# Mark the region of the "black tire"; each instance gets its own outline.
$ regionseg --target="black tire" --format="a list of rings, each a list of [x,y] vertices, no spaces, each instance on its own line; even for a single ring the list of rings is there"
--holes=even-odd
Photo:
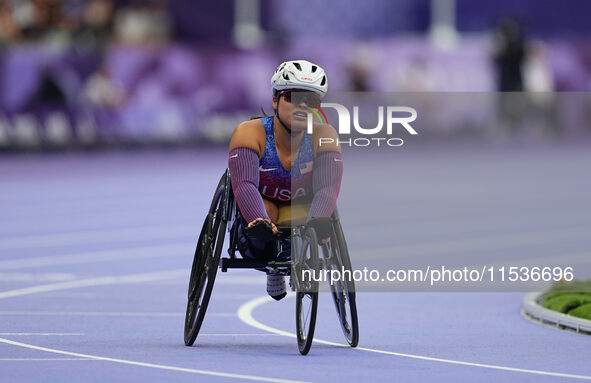
[[[359,330],[354,281],[352,277],[336,281],[329,281],[333,299],[342,331],[348,343],[351,347],[357,347],[359,339]],[[348,270],[351,276],[352,276],[352,268],[344,236],[340,222],[336,221],[333,226],[336,241],[332,242],[328,245],[323,246],[326,261],[325,266],[328,270],[334,269],[342,273],[343,270]],[[326,253],[326,251],[330,252],[330,256]]]
[[[318,301],[318,282],[312,280],[308,281],[299,280],[297,284],[296,299],[296,332],[299,352],[303,355],[307,354],[311,347],[315,329]],[[319,267],[318,254],[318,243],[316,234],[313,228],[308,228],[303,234],[302,243],[300,254],[295,260],[298,264],[296,269],[300,270],[312,270],[312,275],[316,275]]]
[[[210,299],[221,256],[227,222],[223,219],[221,214],[225,185],[223,176],[214,195],[208,214],[205,220],[199,237],[194,256],[189,284],[187,305],[184,329],[184,341],[186,346],[192,346],[200,330]]]

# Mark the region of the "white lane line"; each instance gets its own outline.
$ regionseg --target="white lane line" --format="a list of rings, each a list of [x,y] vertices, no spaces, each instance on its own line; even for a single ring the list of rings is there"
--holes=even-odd
[[[182,312],[95,312],[57,311],[0,311],[0,316],[94,316],[101,317],[99,316],[112,317],[182,317],[186,314]],[[235,317],[236,313],[208,313],[207,316],[218,317]]]
[[[11,281],[62,281],[75,279],[75,275],[68,273],[0,273],[0,282]]]
[[[104,294],[98,294],[94,292],[78,292],[74,293],[66,292],[57,292],[53,293],[43,293],[43,299],[96,299],[107,296]],[[33,299],[39,299],[35,296],[29,297]],[[27,296],[23,297],[27,299]]]
[[[92,361],[95,359],[81,358],[0,358],[0,361]]]
[[[433,254],[448,254],[463,251],[476,251],[484,249],[501,249],[512,247],[558,243],[565,241],[569,242],[574,241],[584,241],[588,239],[588,234],[591,229],[588,225],[579,227],[551,229],[519,233],[498,234],[493,236],[484,236],[462,239],[430,242],[424,243],[414,243],[403,245],[397,245],[372,249],[350,249],[350,251],[359,253],[359,260],[364,256],[370,256],[373,258],[386,257],[390,259],[393,257],[404,257],[433,256]]]
[[[273,334],[266,332],[262,333],[200,333],[199,336],[229,337],[258,336],[281,336],[277,334]],[[7,332],[3,333],[0,333],[0,336],[84,336],[84,333],[14,333]],[[232,313],[231,316],[235,316],[237,314]]]
[[[126,283],[133,283],[148,282],[156,280],[179,278],[186,278],[189,272],[187,269],[176,269],[167,271],[135,274],[119,276],[111,276],[77,280],[50,284],[34,286],[25,288],[0,292],[0,299],[2,299],[51,291],[70,289],[94,286],[107,285]]]
[[[157,369],[182,372],[205,375],[248,380],[269,382],[286,383],[302,383],[302,381],[289,380],[277,378],[273,378],[251,375],[229,373],[209,370],[196,369],[141,362],[93,355],[78,353],[37,346],[25,343],[17,342],[2,338],[0,338],[0,343],[47,352],[89,359],[105,361],[122,364],[132,365]]]
[[[203,333],[199,333],[199,337],[206,336],[218,336],[222,337],[226,336],[231,337],[255,336],[259,337],[262,336],[281,336],[277,334],[271,334],[266,332],[264,333]]]
[[[586,380],[591,380],[591,376],[573,374],[538,370],[518,368],[496,365],[461,361],[403,353],[375,349],[360,347],[356,347],[355,350],[414,359],[443,363],[507,371],[539,375]],[[270,296],[263,296],[248,301],[239,307],[237,314],[240,320],[249,325],[258,329],[280,335],[289,337],[296,338],[296,334],[274,328],[257,321],[252,314],[257,307],[270,302],[275,302]],[[350,346],[328,341],[320,340],[315,338],[313,342],[340,347],[350,348]],[[290,293],[287,297],[295,297],[295,293]]]
[[[566,254],[545,256],[533,258],[514,259],[510,261],[499,262],[495,263],[487,263],[486,266],[503,266],[507,267],[516,266],[527,266],[550,265],[563,265],[568,264],[569,266],[580,263],[589,264],[591,257],[591,252],[581,252]],[[472,267],[485,266],[483,265],[475,265]]]
[[[180,243],[161,245],[155,245],[135,247],[130,247],[97,251],[60,255],[14,259],[10,260],[0,261],[0,269],[5,270],[10,269],[33,268],[49,266],[72,264],[80,264],[111,261],[124,261],[132,259],[136,259],[164,257],[183,255],[187,256],[187,252],[191,253],[194,249],[194,244],[187,242],[185,243]]]
[[[178,278],[180,274],[186,277],[187,270],[181,269],[160,272],[136,274],[113,277],[106,277],[37,286],[30,288],[9,291],[0,293],[0,299],[10,297],[27,295],[41,292],[110,284],[145,282],[170,278]],[[180,367],[156,364],[84,354],[42,347],[9,340],[4,338],[0,338],[1,343],[48,352],[71,356],[138,366],[166,370],[239,379],[258,381],[284,383],[307,383],[302,381],[291,380],[250,375],[228,373],[216,371],[185,368]],[[236,314],[228,314],[233,316]]]
[[[83,244],[102,243],[106,241],[110,243],[134,241],[135,240],[144,240],[145,238],[156,239],[171,239],[185,237],[192,238],[198,235],[200,227],[195,225],[184,224],[182,225],[146,226],[130,227],[126,227],[114,229],[104,229],[81,231],[65,232],[0,238],[0,250],[7,250],[32,248]]]
[[[264,273],[260,273],[260,275],[242,276],[238,275],[238,272],[229,274],[219,272],[215,282],[217,286],[218,284],[229,285],[240,285],[242,289],[246,285],[255,285],[259,286],[266,284],[266,278]],[[160,281],[154,282],[158,284],[174,285],[179,284],[186,285],[189,280],[164,280]],[[245,298],[252,298],[254,294],[251,294]],[[234,297],[237,295],[233,295]],[[217,300],[217,294],[216,297]]]
[[[11,335],[18,336],[79,336],[86,335],[83,333],[0,333],[0,336],[13,336]]]

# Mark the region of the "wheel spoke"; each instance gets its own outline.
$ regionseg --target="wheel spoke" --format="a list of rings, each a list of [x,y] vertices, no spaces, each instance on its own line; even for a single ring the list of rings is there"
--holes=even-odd
[[[309,319],[311,311],[312,305],[312,298],[308,295],[306,293],[305,297],[307,297],[309,301],[308,304],[306,312],[304,316],[303,321],[304,325],[305,325],[309,324]],[[307,326],[306,327],[307,329]]]

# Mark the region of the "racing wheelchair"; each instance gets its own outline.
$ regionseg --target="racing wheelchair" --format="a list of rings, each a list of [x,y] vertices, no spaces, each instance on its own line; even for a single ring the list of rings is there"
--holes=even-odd
[[[213,288],[218,268],[224,272],[233,268],[251,268],[290,277],[291,290],[296,292],[296,333],[299,352],[304,356],[308,353],[312,343],[315,327],[318,302],[319,286],[318,278],[311,277],[323,270],[329,275],[331,270],[351,272],[351,264],[343,232],[336,209],[331,218],[315,219],[306,224],[302,221],[298,222],[279,219],[277,225],[279,232],[274,240],[281,242],[289,239],[291,247],[290,260],[258,260],[237,256],[237,224],[228,226],[228,223],[234,223],[241,217],[232,192],[229,170],[226,170],[218,183],[198,240],[193,260],[188,290],[188,300],[184,328],[184,341],[186,346],[192,346],[196,339],[204,319]],[[355,348],[358,344],[359,334],[354,282],[351,277],[330,281],[330,289],[342,331],[349,345]],[[227,227],[230,228],[230,243],[228,249],[228,257],[221,257]],[[317,232],[323,238],[331,238],[319,244]]]

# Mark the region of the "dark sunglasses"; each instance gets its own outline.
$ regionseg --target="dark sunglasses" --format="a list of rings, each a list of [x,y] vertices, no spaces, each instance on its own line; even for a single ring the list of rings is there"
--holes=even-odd
[[[292,104],[292,100],[298,103],[304,102],[307,106],[312,107],[316,107],[320,106],[321,100],[320,96],[316,94],[311,92],[307,92],[299,90],[285,90],[280,92],[280,96],[283,96],[284,100]]]

